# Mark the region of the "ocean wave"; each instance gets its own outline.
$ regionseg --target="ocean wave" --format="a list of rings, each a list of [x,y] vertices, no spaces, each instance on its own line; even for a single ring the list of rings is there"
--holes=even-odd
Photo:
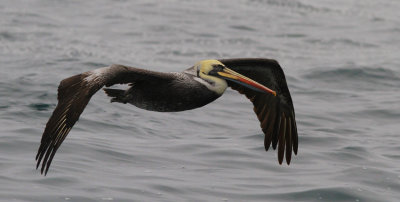
[[[354,88],[358,88],[379,89],[389,87],[396,88],[400,87],[400,73],[394,71],[386,68],[380,67],[342,67],[339,68],[324,70],[317,69],[303,76],[305,77],[303,78],[324,83],[339,85],[343,88],[347,87]]]

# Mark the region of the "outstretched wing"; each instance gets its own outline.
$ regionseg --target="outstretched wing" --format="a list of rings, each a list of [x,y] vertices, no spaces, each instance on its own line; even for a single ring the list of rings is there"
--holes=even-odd
[[[265,149],[267,152],[271,144],[274,150],[278,145],[278,159],[280,164],[282,163],[285,151],[286,151],[286,160],[287,164],[290,164],[292,151],[297,155],[298,147],[298,136],[294,108],[283,70],[280,66],[277,61],[269,59],[243,58],[238,59],[226,59],[218,60],[221,62],[227,67],[260,83],[269,88],[276,91],[277,95],[276,97],[271,94],[267,94],[254,91],[231,81],[227,81],[229,86],[240,93],[245,94],[248,99],[250,99],[254,106],[254,110],[260,122],[260,125],[265,136],[264,143]]]
[[[46,125],[36,157],[37,163],[37,169],[42,162],[41,173],[45,172],[46,175],[48,170],[57,150],[72,128],[80,116],[92,96],[100,89],[104,86],[110,86],[116,84],[123,84],[143,81],[150,82],[160,82],[172,79],[172,75],[164,73],[154,72],[146,70],[118,65],[114,65],[98,69],[73,76],[62,80],[58,88],[58,103],[52,115]]]

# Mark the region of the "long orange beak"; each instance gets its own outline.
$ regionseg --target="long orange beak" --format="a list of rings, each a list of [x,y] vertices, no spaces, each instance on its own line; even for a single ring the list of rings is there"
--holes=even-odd
[[[276,96],[276,92],[255,81],[236,72],[226,67],[224,67],[223,71],[217,72],[218,75],[224,78],[235,82],[250,88],[257,91],[270,93]]]

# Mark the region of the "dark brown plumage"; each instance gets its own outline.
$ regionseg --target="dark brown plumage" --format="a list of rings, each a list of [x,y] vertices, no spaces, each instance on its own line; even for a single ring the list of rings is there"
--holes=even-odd
[[[240,59],[233,59],[219,60],[229,68],[275,90],[277,93],[277,98],[270,94],[261,93],[252,90],[233,82],[228,81],[228,85],[233,89],[237,90],[240,94],[245,94],[248,99],[250,99],[254,106],[254,110],[260,122],[260,125],[265,136],[264,143],[265,149],[267,152],[271,144],[274,150],[278,145],[278,157],[279,163],[282,163],[286,147],[286,163],[290,165],[292,148],[295,154],[297,154],[298,148],[298,137],[294,108],[283,70],[282,69],[277,61],[269,59],[251,59],[244,58]]]
[[[115,65],[90,71],[64,79],[58,87],[58,103],[45,128],[36,158],[37,162],[37,169],[42,163],[41,172],[47,173],[56,152],[80,116],[92,96],[104,86],[108,87],[117,84],[130,84],[130,88],[126,90],[112,89],[105,89],[106,94],[112,97],[111,102],[129,103],[144,109],[163,112],[189,110],[206,105],[221,96],[226,87],[221,79],[226,79],[227,85],[249,98],[254,106],[254,111],[259,119],[262,130],[265,135],[264,145],[267,152],[272,142],[273,149],[278,148],[278,158],[280,165],[286,152],[286,163],[290,164],[292,149],[297,155],[298,145],[298,136],[293,105],[284,74],[280,66],[275,60],[265,59],[243,59],[227,59],[206,61],[203,65],[212,65],[203,67],[196,65],[180,73],[163,73],[119,65]],[[249,82],[255,82],[275,90],[277,96],[263,91],[270,90],[264,87],[255,88],[239,82],[233,82],[235,75],[224,77],[228,72],[223,73],[225,67],[250,78]],[[210,73],[202,72],[206,70]]]

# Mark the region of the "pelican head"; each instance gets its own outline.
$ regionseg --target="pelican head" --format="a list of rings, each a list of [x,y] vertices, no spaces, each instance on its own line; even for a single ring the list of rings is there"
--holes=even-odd
[[[276,92],[255,81],[232,70],[228,68],[222,63],[217,60],[214,59],[210,60],[204,60],[196,63],[195,68],[198,77],[196,80],[203,84],[210,90],[215,92],[220,95],[222,95],[228,86],[226,80],[229,80],[256,91],[264,93],[270,93],[276,96]]]

